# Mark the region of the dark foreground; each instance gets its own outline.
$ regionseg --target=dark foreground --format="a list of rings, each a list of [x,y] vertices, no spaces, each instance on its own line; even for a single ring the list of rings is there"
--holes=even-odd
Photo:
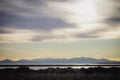
[[[36,70],[32,70],[27,67],[20,67],[16,69],[9,68],[1,69],[0,70],[0,80],[120,80],[120,68],[100,68],[102,67],[94,68],[90,68],[86,69],[84,68],[80,69],[64,68],[65,69],[61,68],[52,68],[44,69]]]

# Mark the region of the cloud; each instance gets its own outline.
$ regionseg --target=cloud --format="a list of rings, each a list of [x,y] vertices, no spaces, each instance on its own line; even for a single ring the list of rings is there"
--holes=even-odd
[[[14,17],[12,16],[10,16],[5,13],[1,11],[0,12],[0,27],[3,26],[5,26],[10,23],[12,18]]]
[[[42,41],[50,39],[52,39],[56,38],[56,37],[49,35],[45,35],[47,36],[35,36],[31,39],[29,40],[32,41]]]
[[[76,38],[99,38],[100,37],[99,33],[101,33],[107,31],[106,29],[102,28],[101,29],[97,29],[89,31],[90,32],[79,33],[74,36]]]
[[[8,29],[4,28],[0,28],[0,34],[7,34],[14,33],[14,31],[10,29],[6,28]]]
[[[26,29],[39,30],[37,29],[45,30],[49,30],[59,28],[69,27],[74,26],[74,25],[67,23],[64,21],[60,19],[47,17],[34,17],[36,18],[32,17],[27,18],[29,17],[22,17],[10,15],[5,14],[1,13],[0,14],[0,18],[1,16],[0,21],[1,21],[0,24],[1,26],[0,27],[4,27],[11,26],[8,28],[15,28],[22,29]]]
[[[1,6],[0,11],[10,14],[20,16],[28,17],[43,16],[47,16],[45,12],[50,10],[47,9],[50,9],[51,11],[50,6],[52,6],[48,4],[53,3],[59,3],[68,2],[72,0],[66,0],[68,1],[62,0],[18,0],[20,1],[12,0],[8,1],[10,0],[1,0],[0,3],[0,8]]]
[[[0,25],[1,33],[7,33],[7,30],[11,28],[12,29],[21,29],[25,30],[23,29],[29,30],[40,31],[42,30],[50,32],[50,30],[55,29],[70,27],[73,27],[74,25],[70,23],[68,23],[62,19],[61,18],[57,18],[50,16],[46,16],[48,15],[43,12],[46,11],[47,7],[47,4],[49,0],[44,1],[44,0],[18,0],[20,1],[12,0],[11,1],[5,0],[1,0],[0,7],[1,7],[0,12]],[[8,33],[10,32],[9,30]]]
[[[119,23],[120,22],[120,18],[118,17],[114,17],[107,19],[108,22],[113,23]]]
[[[38,3],[39,7],[38,6],[39,9],[42,5],[43,7],[44,2],[43,4],[43,0],[34,0],[34,2],[31,0],[29,0],[29,3],[28,0],[20,0],[18,1],[14,0],[8,1],[10,0],[1,0],[0,3],[0,8],[1,6],[0,11],[2,11],[9,14],[16,15],[20,15],[18,16],[22,15],[23,16],[22,14],[30,15],[31,13],[31,15],[35,12],[33,11],[38,12],[35,8],[37,8],[37,6],[36,6]]]
[[[95,0],[48,0],[18,0],[20,1],[12,0],[1,0],[0,3],[0,36],[1,36],[8,40],[12,40],[15,41],[16,40],[21,41],[42,41],[46,40],[59,39],[59,40],[64,39],[69,40],[74,38],[75,40],[79,38],[79,39],[90,38],[106,38],[108,33],[113,34],[115,33],[116,36],[120,35],[118,32],[116,34],[115,31],[116,30],[115,26],[119,27],[120,25],[120,18],[119,14],[120,12],[119,10],[120,8],[118,0],[114,1],[115,0],[99,0],[101,1]],[[22,37],[24,37],[24,40],[18,38],[17,35],[19,35]],[[109,35],[110,38],[113,38],[113,35]],[[23,31],[23,33],[20,33],[20,31]],[[29,32],[29,34],[27,33],[26,35],[26,32]],[[17,37],[13,40],[14,39],[13,37]]]
[[[111,24],[111,27],[117,28],[115,27],[120,27],[120,17],[111,17],[105,20],[105,22],[109,24],[110,26]]]

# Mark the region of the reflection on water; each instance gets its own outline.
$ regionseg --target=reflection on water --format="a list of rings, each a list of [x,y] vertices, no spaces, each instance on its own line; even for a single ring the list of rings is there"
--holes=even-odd
[[[82,63],[38,63],[40,64],[36,63],[1,63],[0,65],[67,65],[65,66],[27,66],[31,69],[37,70],[41,69],[54,68],[68,68],[68,67],[80,69],[81,68],[87,68],[94,67],[92,68],[97,67],[101,67],[99,65],[109,65],[107,64],[94,64],[88,63],[82,64],[84,63],[80,64]],[[107,68],[114,67],[111,65],[115,65],[113,64],[108,64],[111,66],[102,66],[102,67]],[[18,67],[14,67],[10,66],[12,67],[6,67],[9,68],[16,68]],[[5,67],[0,67],[0,69],[7,68]],[[68,65],[77,65],[75,66],[66,66]],[[89,65],[96,65],[98,66],[87,66]],[[83,66],[76,66],[78,65],[85,65]],[[120,66],[113,66],[116,67],[120,67]],[[119,63],[118,65],[120,65]],[[116,65],[117,65],[117,64],[116,63]]]

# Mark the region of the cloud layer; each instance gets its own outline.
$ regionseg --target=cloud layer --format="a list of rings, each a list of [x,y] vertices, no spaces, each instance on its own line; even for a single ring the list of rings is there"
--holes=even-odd
[[[1,0],[0,3],[0,41],[7,41],[20,42],[39,41],[62,41],[60,40],[67,41],[71,41],[88,38],[89,39],[100,38],[104,39],[109,38],[119,38],[120,34],[120,5],[119,0],[73,0],[25,0]]]

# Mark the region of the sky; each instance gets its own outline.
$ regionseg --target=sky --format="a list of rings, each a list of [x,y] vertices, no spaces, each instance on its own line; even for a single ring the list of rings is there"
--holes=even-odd
[[[0,0],[0,60],[7,59],[17,60],[22,59],[46,58],[65,58],[82,57],[103,58],[120,61],[120,7],[120,0]]]

